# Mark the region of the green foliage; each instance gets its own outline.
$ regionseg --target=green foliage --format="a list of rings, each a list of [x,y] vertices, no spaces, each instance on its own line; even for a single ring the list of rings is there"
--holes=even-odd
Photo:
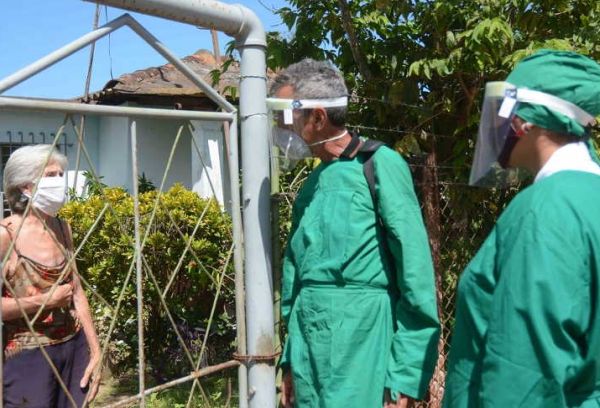
[[[237,370],[229,370],[201,378],[202,391],[196,387],[190,406],[200,408],[224,408],[238,406]],[[99,393],[92,406],[108,406],[124,398],[137,394],[139,390],[137,374],[133,369],[124,374],[103,379]],[[169,408],[186,407],[190,394],[192,382],[187,382],[150,395],[146,397],[146,408]],[[151,378],[147,378],[146,388],[151,388],[159,385]],[[132,407],[136,404],[130,404],[126,407]]]
[[[197,388],[191,406],[202,408],[226,408],[230,406],[233,398],[233,389],[229,389],[232,385],[232,378],[220,378],[204,379],[203,383],[205,398]],[[159,393],[151,394],[147,401],[147,408],[186,408],[190,391],[190,386],[186,385],[173,388]],[[233,401],[235,407],[238,401]]]
[[[231,57],[223,62],[220,67],[212,70],[209,73],[211,80],[211,85],[218,89],[219,87],[219,83],[223,74],[227,73],[231,65],[237,61]],[[227,85],[222,89],[221,93],[225,96],[234,101],[238,99],[238,90],[237,86]],[[234,51],[234,47],[230,46],[227,53],[232,54]]]
[[[198,352],[205,336],[209,317],[220,275],[224,267],[231,244],[231,222],[214,200],[206,200],[177,184],[167,192],[160,195],[158,208],[153,222],[148,225],[158,193],[155,189],[139,194],[141,236],[148,235],[143,250],[145,262],[143,281],[144,293],[144,318],[146,354],[152,373],[159,379],[191,371],[191,367],[175,335],[158,295],[171,282],[165,298],[177,326],[187,346],[194,352]],[[71,224],[75,246],[79,244],[90,229],[106,204],[110,206],[78,255],[78,267],[82,276],[91,286],[88,296],[100,335],[105,338],[112,318],[116,318],[117,324],[110,342],[109,361],[115,374],[136,366],[137,345],[135,270],[124,291],[120,311],[115,316],[115,309],[128,273],[134,266],[134,210],[132,197],[123,189],[105,187],[85,200],[71,202],[61,210],[61,216]],[[214,322],[209,345],[220,344],[209,349],[208,359],[220,358],[222,353],[229,353],[234,334],[233,327],[233,280],[228,276],[224,280],[220,298],[217,304],[216,316],[221,316]],[[192,249],[179,261],[190,239]],[[158,284],[158,288],[147,272],[152,271]],[[199,218],[203,217],[196,233],[192,235]],[[179,264],[179,271],[171,281],[172,274]],[[232,273],[229,266],[226,273]]]
[[[156,187],[152,181],[146,177],[144,171],[141,176],[138,177],[138,190],[139,194],[151,191],[156,190]]]
[[[454,167],[452,178],[464,182],[467,177],[479,115],[481,92],[486,81],[504,79],[520,59],[540,48],[551,48],[575,50],[600,60],[600,3],[592,0],[569,1],[565,0],[490,0],[470,1],[454,0],[405,2],[386,0],[352,1],[344,0],[288,0],[289,5],[278,10],[279,15],[292,34],[288,37],[275,33],[269,34],[269,67],[275,69],[307,57],[330,60],[343,71],[355,102],[351,107],[351,123],[361,127],[364,135],[384,140],[405,153],[425,154],[435,151],[439,163]],[[354,47],[348,31],[344,29],[344,23],[350,23],[355,33]],[[340,4],[346,4],[350,12],[350,21],[345,21]],[[391,130],[370,131],[369,127]],[[365,61],[365,69],[356,57]],[[404,145],[412,146],[408,152]]]
[[[102,194],[102,191],[108,186],[102,182],[103,176],[94,177],[94,174],[89,171],[84,171],[83,176],[85,177],[84,190],[86,194],[91,196],[98,195]]]

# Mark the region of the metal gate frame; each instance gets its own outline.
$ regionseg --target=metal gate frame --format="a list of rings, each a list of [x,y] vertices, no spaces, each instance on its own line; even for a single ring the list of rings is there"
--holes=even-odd
[[[0,94],[118,29],[125,26],[130,28],[178,69],[225,112],[199,112],[195,111],[89,105],[59,101],[0,96],[0,110],[46,111],[83,114],[192,120],[225,121],[230,122],[231,146],[229,153],[229,166],[232,209],[236,298],[236,321],[239,359],[242,363],[238,371],[240,407],[265,408],[275,407],[275,374],[273,292],[271,267],[270,186],[267,112],[266,107],[266,41],[264,29],[260,21],[252,11],[240,5],[230,5],[212,0],[85,0],[157,16],[175,21],[223,31],[236,39],[241,58],[240,65],[240,112],[188,67],[130,15],[126,14],[96,29],[0,81]],[[237,124],[239,114],[241,124],[242,142],[242,160],[243,224],[241,211]],[[143,373],[140,373],[140,391],[135,398],[140,400],[140,406],[145,407],[145,396],[165,387],[160,386],[150,390],[144,390]],[[141,286],[142,266],[139,258],[136,267],[138,298],[138,314],[141,308]],[[140,336],[139,367],[143,367],[143,324],[138,318],[138,329]],[[197,378],[208,373],[200,370],[185,378],[173,381],[172,385]],[[135,120],[131,127],[131,138],[135,140]],[[139,244],[139,225],[136,224],[136,243]],[[137,198],[136,180],[133,190]],[[0,277],[0,291],[4,281]],[[3,372],[0,362],[0,379]],[[3,324],[0,309],[0,325]]]

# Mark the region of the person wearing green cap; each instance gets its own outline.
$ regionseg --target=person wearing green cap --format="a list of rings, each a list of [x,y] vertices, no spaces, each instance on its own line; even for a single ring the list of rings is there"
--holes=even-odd
[[[461,276],[458,288],[456,320],[448,364],[444,403],[444,407],[599,407],[600,401],[600,167],[590,139],[591,129],[600,110],[600,65],[588,58],[573,52],[542,50],[521,61],[504,83],[487,83],[478,138],[470,182],[477,185],[506,183],[519,177],[515,169],[525,169],[536,176],[533,184],[518,194],[504,211],[487,239]]]

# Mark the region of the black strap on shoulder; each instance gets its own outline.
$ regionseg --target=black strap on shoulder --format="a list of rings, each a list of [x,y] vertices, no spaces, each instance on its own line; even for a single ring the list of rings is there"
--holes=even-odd
[[[367,156],[365,161],[363,163],[363,172],[369,188],[370,194],[372,198],[373,206],[377,222],[379,225],[379,229],[382,235],[382,246],[390,261],[390,264],[392,268],[392,274],[391,279],[393,291],[397,293],[398,289],[393,258],[387,239],[385,226],[379,211],[376,190],[375,170],[373,156],[378,149],[386,145],[383,142],[374,140],[365,139],[358,152]]]
[[[381,147],[385,145],[383,142],[374,140],[366,139],[363,144],[359,150],[359,152],[368,154],[367,159],[363,163],[363,172],[366,179],[373,202],[375,211],[379,220],[379,217],[375,185],[375,172],[373,160],[373,156],[376,151]]]
[[[367,158],[363,163],[363,172],[366,179],[373,202],[375,211],[379,219],[375,186],[375,176],[374,165],[372,159],[373,154],[381,147],[386,145],[383,142],[369,139],[361,139],[356,133],[351,133],[352,139],[341,154],[340,157],[350,158],[350,159],[354,158],[354,152],[356,152]]]
[[[380,147],[385,146],[385,143],[380,141],[369,139],[365,139],[360,149],[358,150],[361,152],[368,152],[373,153],[379,149]]]
[[[352,158],[355,156],[353,154],[354,152],[361,142],[360,137],[352,132],[351,136],[351,140],[344,150],[339,157]]]

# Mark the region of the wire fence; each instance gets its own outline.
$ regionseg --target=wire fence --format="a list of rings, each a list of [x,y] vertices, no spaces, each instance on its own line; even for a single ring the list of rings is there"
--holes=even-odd
[[[0,344],[5,356],[0,362],[0,383],[4,384],[3,375],[11,374],[5,364],[17,367],[23,351],[39,353],[52,372],[47,382],[56,382],[69,406],[80,406],[50,353],[55,345],[69,342],[68,335],[47,343],[41,333],[56,314],[70,315],[93,347],[92,329],[85,327],[82,301],[74,301],[62,311],[49,300],[65,282],[81,282],[100,342],[100,364],[94,368],[93,378],[105,382],[105,392],[91,405],[107,407],[144,406],[228,407],[237,404],[234,390],[235,372],[222,375],[226,382],[205,380],[206,376],[231,368],[239,368],[240,392],[245,393],[245,367],[250,362],[234,356],[246,356],[240,197],[236,109],[128,14],[98,27],[100,10],[97,4],[92,31],[2,81],[1,93],[81,48],[91,44],[85,91],[88,95],[96,40],[108,35],[115,30],[128,26],[225,111],[207,112],[82,104],[59,101],[3,97],[3,113],[18,130],[6,129],[0,133],[0,171],[16,148],[37,143],[50,144],[64,153],[75,171],[69,192],[70,201],[58,215],[72,227],[72,238],[60,239],[44,217],[28,202],[23,216],[10,213],[5,205],[0,208],[13,232],[7,251],[3,249],[1,289],[3,300],[13,298],[19,311],[16,316],[0,316],[3,332]],[[30,275],[26,282],[13,281],[10,274],[22,261],[18,250],[38,263],[45,253],[30,245],[33,238],[21,235],[26,219],[42,222],[41,234],[48,233],[65,262],[55,279],[44,273]],[[196,127],[209,121],[222,124],[217,143],[225,152],[218,154],[211,147],[200,146],[196,139],[205,130]],[[22,130],[23,115],[35,104],[35,111],[45,112],[47,121],[28,133]],[[21,336],[35,340],[15,349],[15,338],[6,338],[8,326],[18,326]],[[197,170],[202,174],[200,180],[212,190],[203,198],[190,190]],[[43,304],[31,313],[25,299],[34,291],[44,298]],[[91,135],[87,133],[86,113],[107,119],[96,121]],[[214,161],[225,162],[220,180],[214,180]],[[103,181],[108,171],[113,177],[121,187],[106,186]],[[37,128],[50,125],[56,117],[58,130],[39,132]],[[0,407],[8,404],[5,386],[0,389]],[[38,392],[32,382],[30,393],[23,396],[25,401]],[[152,167],[154,175],[150,180],[143,171]],[[77,182],[78,177],[86,179],[83,188]],[[245,394],[239,401],[245,407]],[[229,194],[230,202],[222,203]],[[32,193],[35,198],[37,181]]]
[[[177,395],[167,403],[190,407],[231,406],[237,398],[230,385],[235,375],[225,375],[229,382],[206,386],[204,376],[240,365],[233,357],[235,345],[235,282],[232,260],[234,246],[230,218],[214,197],[204,199],[174,182],[167,183],[178,147],[184,138],[210,178],[210,173],[204,165],[208,161],[194,139],[191,123],[180,124],[175,135],[162,135],[172,139],[172,147],[154,159],[166,163],[159,185],[155,186],[142,176],[138,163],[139,156],[136,120],[130,120],[132,191],[105,185],[86,144],[82,129],[70,115],[66,115],[57,135],[69,128],[77,137],[77,143],[87,170],[86,190],[82,197],[72,192],[71,201],[60,213],[60,217],[69,222],[73,231],[73,251],[64,251],[65,263],[58,278],[48,283],[48,300],[68,275],[77,274],[87,294],[101,346],[100,364],[93,376],[113,385],[95,406],[115,407],[145,405],[146,396],[173,388]],[[46,303],[32,316],[19,301],[14,282],[7,278],[3,280],[3,295],[16,299],[20,313],[17,321],[24,324],[34,339],[38,339],[41,316],[46,319],[56,311]],[[10,247],[4,255],[3,265],[11,265],[18,257],[17,248],[35,260],[37,255],[28,251],[28,245],[21,236],[22,217],[11,217],[14,233]],[[49,355],[52,346],[38,342],[36,349],[41,352],[71,406],[77,406],[55,361]],[[5,358],[18,359],[20,352],[9,353],[4,343]],[[36,217],[30,201],[24,215]],[[54,239],[59,248],[68,247],[69,243]],[[120,388],[122,381],[129,385]],[[60,140],[55,136],[54,145]]]
[[[507,200],[508,194],[497,193],[493,194],[459,183],[447,183],[443,180],[430,186],[438,194],[439,203],[429,215],[433,220],[427,220],[428,231],[433,254],[436,276],[436,289],[441,330],[438,348],[438,363],[430,387],[430,392],[426,401],[416,406],[436,408],[441,406],[444,389],[446,365],[451,342],[454,320],[457,284],[462,271],[473,257],[492,227],[503,205]],[[416,187],[421,199],[427,186],[417,181]],[[427,217],[427,211],[423,211]]]

